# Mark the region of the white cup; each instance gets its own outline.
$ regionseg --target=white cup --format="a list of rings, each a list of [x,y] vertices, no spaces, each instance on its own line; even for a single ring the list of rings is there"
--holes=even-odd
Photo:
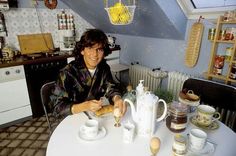
[[[133,142],[134,137],[135,133],[135,125],[129,122],[125,124],[124,123],[123,132],[123,138],[124,142],[128,143]]]
[[[99,125],[98,121],[93,119],[89,119],[91,120],[87,120],[84,125],[83,124],[80,128],[80,132],[87,137],[92,138],[96,137],[98,133],[98,129]]]
[[[190,131],[189,138],[189,142],[190,148],[195,150],[199,150],[203,149],[206,143],[207,138],[207,134],[203,131],[199,129],[193,129]]]

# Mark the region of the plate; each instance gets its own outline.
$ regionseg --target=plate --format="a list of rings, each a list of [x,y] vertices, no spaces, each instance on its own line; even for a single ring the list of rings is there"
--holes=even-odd
[[[206,142],[206,144],[204,148],[200,150],[198,150],[192,149],[189,145],[187,152],[187,156],[203,156],[208,155],[206,156],[211,155],[214,153],[215,149],[215,145],[209,142]]]
[[[199,125],[197,122],[197,120],[196,116],[192,116],[191,118],[190,116],[190,122],[194,125],[200,128],[207,130],[214,130],[219,128],[219,125],[217,121],[213,121],[212,124],[211,124],[208,126]]]
[[[88,141],[92,141],[102,139],[104,136],[105,138],[106,133],[106,129],[104,127],[100,127],[98,133],[96,137],[92,137],[92,138],[87,136],[83,133],[82,133],[79,131],[78,135],[80,139]]]
[[[180,102],[187,105],[192,106],[198,106],[200,104],[200,100],[196,101],[190,101],[186,99],[183,99],[179,97],[179,102]]]

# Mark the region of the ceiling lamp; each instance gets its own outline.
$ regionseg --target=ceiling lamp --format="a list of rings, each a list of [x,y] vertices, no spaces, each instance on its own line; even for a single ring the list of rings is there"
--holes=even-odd
[[[45,6],[50,9],[55,9],[58,3],[57,0],[51,0],[51,3],[50,0],[44,0]]]
[[[135,4],[135,0],[126,0],[125,2],[121,0],[113,0],[113,4],[111,1],[107,0],[105,0],[105,10],[106,10],[110,20],[111,24],[116,25],[126,25],[130,24],[133,20],[135,9],[136,8]]]

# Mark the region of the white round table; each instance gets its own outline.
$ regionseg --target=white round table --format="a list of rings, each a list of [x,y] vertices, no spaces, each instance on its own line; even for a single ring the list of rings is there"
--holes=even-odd
[[[102,119],[98,119],[102,127],[103,125],[107,132],[104,138],[98,140],[92,141],[86,141],[82,139],[78,136],[80,126],[85,123],[88,119],[86,115],[82,113],[78,114],[72,115],[65,118],[57,127],[54,131],[49,141],[47,149],[46,156],[63,156],[67,155],[72,156],[79,156],[77,155],[86,156],[93,156],[97,155],[102,156],[129,156],[133,155],[138,156],[150,156],[151,154],[149,147],[150,137],[146,137],[136,136],[132,143],[125,143],[123,140],[123,127],[114,127],[114,120],[112,116]],[[206,131],[208,135],[208,139],[217,144],[215,148],[214,156],[236,156],[236,134],[229,128],[220,122],[219,121],[220,127],[216,130]],[[158,156],[170,156],[172,153],[172,146],[174,139],[175,133],[172,133],[166,126],[164,121],[157,123],[156,129],[155,136],[159,137],[161,141],[161,147]],[[189,122],[188,124],[188,128],[181,134],[186,135],[193,128],[198,128]],[[126,122],[129,117],[127,113],[122,122]]]

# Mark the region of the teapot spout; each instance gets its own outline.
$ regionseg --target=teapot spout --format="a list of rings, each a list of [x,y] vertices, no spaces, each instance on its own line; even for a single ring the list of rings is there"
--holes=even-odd
[[[134,121],[137,122],[138,118],[137,120],[137,114],[135,113],[137,113],[135,109],[134,104],[131,100],[127,99],[124,99],[124,102],[129,104],[131,108],[131,114]]]

